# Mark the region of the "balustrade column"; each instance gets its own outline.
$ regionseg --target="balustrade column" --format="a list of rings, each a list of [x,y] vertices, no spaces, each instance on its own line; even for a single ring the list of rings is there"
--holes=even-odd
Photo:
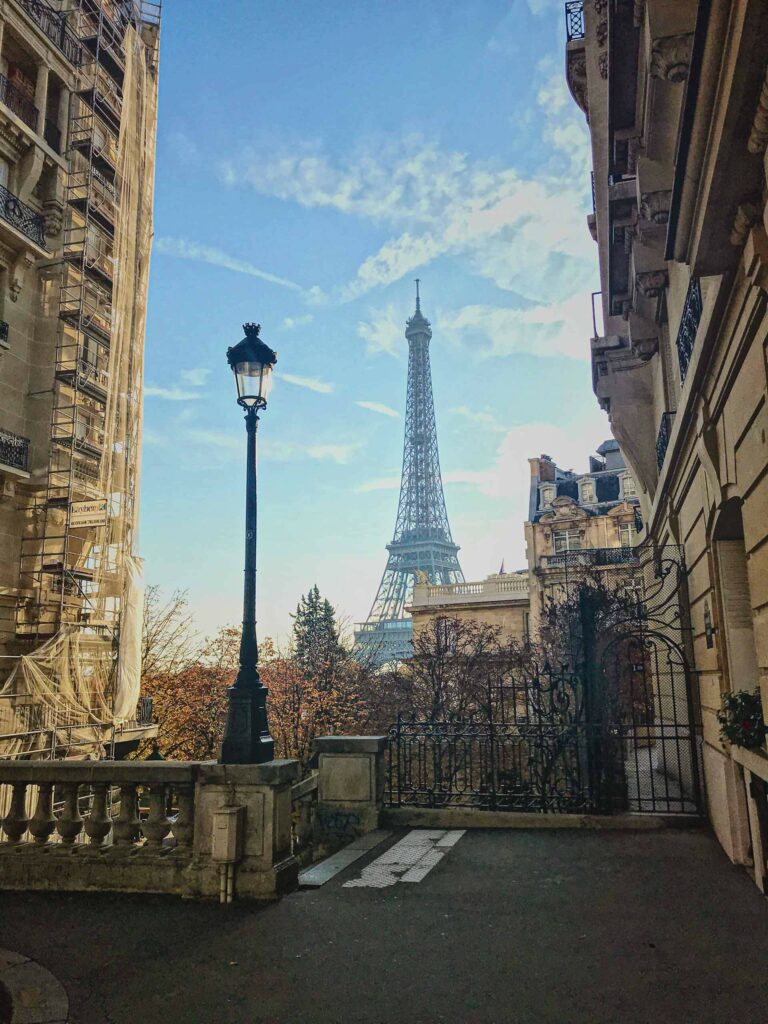
[[[146,838],[148,846],[154,849],[161,847],[162,842],[171,831],[171,823],[167,813],[167,803],[168,787],[163,784],[153,784],[150,789],[150,806],[148,819],[142,824],[142,830]]]
[[[37,71],[37,77],[35,95],[35,105],[38,111],[37,122],[37,132],[40,136],[44,136],[47,102],[48,85],[49,71],[48,66],[44,64],[39,64]]]
[[[179,849],[186,849],[191,846],[194,832],[194,785],[181,785],[177,789],[178,813],[176,819],[172,824],[172,832]]]
[[[83,819],[79,807],[79,783],[65,783],[60,788],[63,793],[63,807],[57,823],[57,830],[64,845],[72,845],[83,828]]]
[[[70,91],[62,86],[60,95],[57,119],[57,123],[61,136],[60,152],[62,156],[67,152],[68,144],[68,133],[70,98]]]
[[[140,822],[137,810],[137,788],[135,784],[123,784],[120,789],[120,810],[118,818],[113,827],[114,838],[117,845],[132,845],[139,839]]]
[[[107,811],[107,783],[98,783],[93,786],[93,794],[91,812],[83,825],[91,844],[98,847],[102,846],[112,826],[111,819]]]
[[[26,812],[26,797],[27,783],[13,783],[11,803],[7,815],[2,821],[2,827],[11,843],[18,843],[27,830],[29,823],[29,819]]]
[[[29,824],[29,830],[38,844],[45,844],[56,827],[56,821],[53,811],[53,783],[40,783],[39,785],[37,805],[33,816]]]

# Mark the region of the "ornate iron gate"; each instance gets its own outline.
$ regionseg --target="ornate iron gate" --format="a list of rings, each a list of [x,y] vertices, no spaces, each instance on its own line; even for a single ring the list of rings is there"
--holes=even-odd
[[[611,814],[624,812],[702,814],[699,732],[695,714],[694,679],[686,654],[687,632],[681,612],[685,573],[679,548],[643,552],[615,549],[575,552],[562,556],[556,572],[547,574],[549,611],[541,631],[541,641],[516,667],[490,672],[486,692],[468,715],[435,721],[401,715],[389,735],[388,800],[391,806],[460,807],[493,810]]]

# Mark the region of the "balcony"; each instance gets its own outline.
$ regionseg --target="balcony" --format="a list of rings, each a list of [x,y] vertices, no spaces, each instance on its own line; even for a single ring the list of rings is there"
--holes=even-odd
[[[621,546],[613,548],[580,549],[541,557],[540,566],[545,569],[552,568],[557,569],[575,567],[602,567],[631,565],[637,563],[639,559],[636,549],[628,546]]]
[[[0,102],[4,103],[15,115],[34,131],[37,129],[38,111],[33,101],[4,75],[0,75]]]
[[[45,249],[44,217],[34,211],[6,188],[0,184],[0,217],[42,249]]]
[[[664,464],[671,434],[674,413],[664,412],[661,418],[656,445],[657,464],[660,473]]]
[[[691,278],[682,314],[676,341],[680,370],[681,382],[685,381],[695,342],[702,313],[702,297],[700,283],[698,278]]]
[[[82,47],[79,41],[67,27],[65,16],[57,12],[44,0],[17,0],[21,7],[42,31],[59,49],[70,62],[76,66],[80,65],[82,61]]]
[[[29,462],[30,440],[6,430],[0,429],[0,467],[6,467],[23,472],[28,472]]]
[[[584,0],[568,0],[565,5],[565,11],[567,42],[584,39],[585,35]]]
[[[57,369],[56,378],[79,392],[97,400],[102,403],[106,402],[109,384],[109,375],[107,371],[99,368],[89,360],[79,357],[75,359],[69,359],[63,362]]]
[[[8,323],[4,321],[0,321],[0,348],[10,348],[9,339],[9,327]]]
[[[442,585],[418,584],[414,586],[412,606],[414,610],[428,607],[450,605],[473,605],[518,599],[527,601],[529,592],[528,575],[504,577],[477,582]]]

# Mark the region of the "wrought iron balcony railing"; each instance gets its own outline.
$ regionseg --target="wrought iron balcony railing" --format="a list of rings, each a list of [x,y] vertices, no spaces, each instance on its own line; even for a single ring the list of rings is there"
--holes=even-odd
[[[682,314],[676,341],[681,375],[681,381],[685,380],[690,362],[702,313],[702,299],[700,283],[698,278],[691,278]]]
[[[669,412],[664,412],[662,415],[658,432],[656,446],[657,463],[660,472],[664,464],[671,434],[672,424],[674,414]]]
[[[624,546],[612,548],[599,548],[579,549],[541,557],[541,568],[597,567],[633,564],[637,562],[639,557],[634,547]]]
[[[27,472],[29,463],[30,440],[6,430],[0,429],[0,465]]]
[[[12,83],[5,75],[0,75],[0,100],[31,129],[36,130],[38,118],[38,111],[33,101],[27,96],[25,92]]]
[[[8,323],[4,321],[0,321],[0,347],[9,347],[9,327]]]
[[[584,0],[568,0],[565,5],[566,29],[568,42],[583,39],[585,35]]]
[[[42,248],[46,248],[44,230],[44,218],[30,208],[4,186],[0,185],[0,216],[10,224]]]
[[[44,0],[18,0],[20,5],[44,33],[62,52],[69,61],[78,67],[82,61],[82,47],[79,41],[67,27],[66,22],[66,17],[56,11]]]

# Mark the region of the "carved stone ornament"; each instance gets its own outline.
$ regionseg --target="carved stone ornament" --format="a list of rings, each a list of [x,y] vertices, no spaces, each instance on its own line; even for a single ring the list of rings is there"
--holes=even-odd
[[[596,15],[599,17],[604,15],[606,11],[607,7],[607,0],[594,0],[593,4]]]
[[[608,33],[608,26],[607,19],[602,19],[598,24],[596,30],[596,39],[599,46],[603,47],[606,45]]]
[[[640,212],[643,219],[658,225],[663,225],[668,223],[672,194],[671,190],[662,190],[641,194]]]
[[[47,200],[43,205],[44,229],[45,236],[49,238],[57,236],[61,233],[63,224],[64,210],[63,205],[59,200]]]
[[[645,0],[634,0],[633,20],[635,28],[638,28],[642,25],[645,8]]]
[[[763,83],[748,142],[748,149],[750,153],[758,155],[764,153],[768,147],[768,69]]]
[[[598,67],[601,78],[607,81],[609,64],[607,52],[604,52],[599,55],[598,62]]]
[[[675,83],[681,83],[687,79],[689,71],[692,34],[688,33],[659,38],[653,42],[650,72],[653,77]]]
[[[657,298],[668,285],[668,274],[666,270],[641,272],[636,274],[636,283],[639,290],[644,297],[649,298]]]
[[[588,99],[587,72],[585,52],[580,50],[570,52],[568,56],[567,77],[570,90],[576,103],[588,117]]]
[[[631,348],[634,355],[643,362],[647,362],[658,350],[658,338],[641,339],[632,341]]]
[[[735,247],[740,247],[744,245],[751,229],[758,220],[760,216],[760,208],[757,202],[747,201],[738,206],[730,236],[730,242]]]

